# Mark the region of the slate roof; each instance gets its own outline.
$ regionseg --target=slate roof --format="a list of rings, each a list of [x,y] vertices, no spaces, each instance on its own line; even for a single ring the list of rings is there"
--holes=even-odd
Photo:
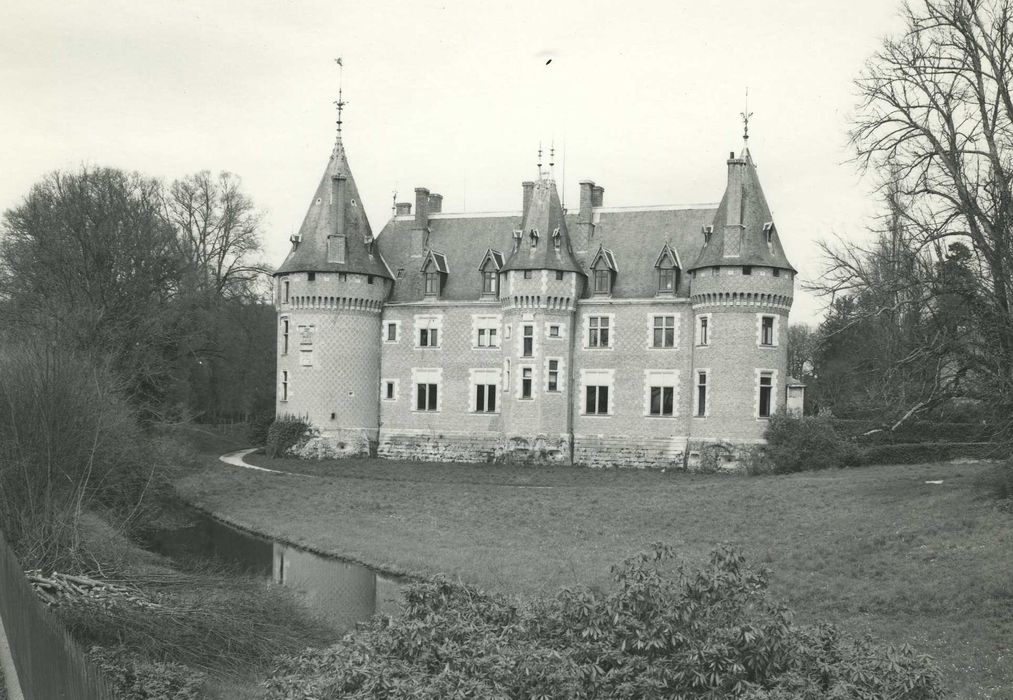
[[[773,267],[795,271],[786,256],[776,231],[776,226],[772,227],[771,242],[768,246],[764,225],[773,220],[762,190],[754,163],[747,148],[739,158],[729,160],[729,166],[741,168],[741,222],[744,226],[739,253],[736,257],[725,257],[726,229],[728,214],[729,190],[725,192],[714,218],[710,242],[703,248],[690,266],[689,270],[718,265],[749,265]]]
[[[373,235],[345,154],[344,148],[339,136],[298,234],[299,242],[293,246],[285,260],[275,273],[275,276],[295,272],[351,272],[391,278],[390,272],[373,241]],[[334,211],[331,202],[332,177],[341,174],[345,176],[344,232],[347,242],[345,263],[327,262],[327,238],[336,231]]]
[[[573,255],[566,220],[554,180],[543,178],[534,184],[530,204],[519,230],[521,236],[520,245],[514,245],[502,270],[557,270],[585,274]]]
[[[600,207],[592,210],[596,224],[590,240],[580,229],[576,212],[568,212],[563,219],[569,232],[574,264],[585,274],[589,274],[589,266],[600,245],[610,250],[620,271],[612,288],[613,298],[646,298],[655,296],[657,285],[656,263],[667,242],[683,261],[696,259],[703,243],[701,227],[712,222],[716,211],[716,204],[665,207],[621,208]],[[435,214],[430,216],[428,246],[445,254],[449,271],[440,299],[453,300],[478,300],[482,294],[482,275],[477,271],[489,249],[514,251],[513,231],[521,227],[521,211],[490,214]],[[389,220],[377,239],[379,249],[392,271],[403,270],[401,278],[396,280],[390,303],[417,301],[423,299],[424,281],[420,271],[424,257],[410,258],[413,216],[401,216]],[[689,275],[682,274],[677,294],[688,295]],[[539,247],[552,247],[551,232],[539,242]],[[520,246],[529,245],[524,238]]]

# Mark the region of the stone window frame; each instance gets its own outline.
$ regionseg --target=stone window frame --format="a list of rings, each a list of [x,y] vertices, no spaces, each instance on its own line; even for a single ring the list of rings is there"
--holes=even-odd
[[[521,325],[521,332],[519,336],[521,349],[520,356],[524,358],[531,358],[535,357],[535,322],[523,322]]]
[[[780,325],[780,318],[778,314],[764,313],[756,313],[756,346],[759,348],[775,348],[779,347]],[[763,343],[763,318],[773,318],[771,326],[772,343]]]
[[[442,412],[443,399],[444,392],[442,382],[443,369],[438,367],[436,368],[412,368],[411,373],[412,396],[411,407],[411,412],[416,413],[438,413]],[[432,385],[436,385],[436,394],[437,398],[435,410],[431,409],[419,409],[417,404],[418,394],[418,388],[421,384]]]
[[[380,384],[380,397],[382,401],[390,403],[397,402],[399,397],[399,391],[400,387],[398,378],[382,378]],[[387,389],[388,385],[393,386],[393,396],[389,397],[387,395]]]
[[[515,376],[516,376],[515,391],[515,396],[516,400],[525,401],[532,401],[536,399],[538,395],[537,387],[538,387],[537,377],[535,373],[536,365],[532,362],[527,362],[523,363],[517,362]],[[526,397],[523,395],[524,371],[530,369],[531,395]]]
[[[588,313],[584,315],[582,325],[584,330],[583,335],[584,344],[582,349],[595,351],[602,350],[613,350],[615,346],[616,326],[614,313],[603,314],[599,313]],[[608,319],[608,345],[590,345],[591,338],[591,318],[604,318]]]
[[[289,401],[292,397],[290,376],[289,375],[289,370],[283,370],[280,372],[279,385],[279,401],[284,403]]]
[[[500,349],[502,342],[502,314],[472,314],[471,318],[472,324],[471,340],[473,349],[479,350]],[[496,332],[496,344],[479,345],[479,330],[485,330],[487,339],[491,338],[488,331],[493,330]]]
[[[680,396],[680,387],[679,374],[677,370],[661,369],[644,369],[644,396],[643,413],[644,417],[655,419],[662,418],[669,419],[679,417],[680,413],[678,408]],[[651,412],[651,394],[653,388],[672,388],[672,414],[655,414]]]
[[[708,347],[712,344],[713,338],[713,313],[707,313],[705,314],[697,314],[695,317],[695,333],[694,342],[696,347]],[[703,329],[702,322],[706,320],[706,338],[703,338]]]
[[[286,304],[290,303],[290,280],[287,278],[282,278],[282,294],[281,303]]]
[[[561,323],[547,323],[545,325],[545,338],[552,340],[561,340],[564,336]],[[552,332],[553,327],[558,331],[554,336]]]
[[[648,334],[646,347],[650,350],[674,350],[678,349],[680,345],[681,327],[681,321],[680,314],[674,311],[670,313],[664,312],[651,312],[647,314],[647,318]],[[655,319],[671,316],[673,320],[673,343],[671,346],[654,344]]]
[[[481,415],[497,415],[501,413],[503,395],[502,386],[502,371],[498,368],[469,368],[468,391],[468,409],[470,413]],[[477,389],[479,385],[495,387],[496,395],[494,411],[479,411],[477,404]]]
[[[610,417],[615,415],[615,369],[580,369],[580,388],[577,398],[579,405],[579,415],[583,417]],[[608,388],[607,413],[587,413],[586,405],[587,388],[592,386],[597,387],[604,386]]]
[[[711,380],[711,368],[696,368],[694,371],[694,386],[692,416],[695,418],[705,418],[710,416],[711,399],[713,392],[713,388]],[[699,391],[701,384],[699,380],[701,375],[705,377],[704,388],[704,412],[699,414]]]
[[[778,408],[778,384],[777,379],[778,373],[777,369],[771,368],[755,368],[754,383],[754,418],[759,421],[768,421],[776,412]],[[764,416],[760,414],[761,378],[768,376],[771,378],[769,403],[768,409],[770,414]]]
[[[384,322],[384,327],[383,344],[397,344],[400,342],[401,334],[401,320],[389,320]],[[394,340],[390,339],[390,328],[394,327]]]
[[[544,374],[545,376],[543,390],[545,394],[563,394],[566,390],[566,375],[564,371],[564,358],[560,356],[553,356],[544,358]],[[556,378],[556,389],[550,389],[549,384],[550,362],[557,361]]]
[[[281,329],[281,350],[280,354],[284,356],[289,354],[291,324],[289,316],[282,316],[280,319],[282,328]]]
[[[414,316],[414,343],[416,348],[421,349],[440,349],[443,338],[443,314],[418,314]],[[427,345],[421,344],[421,334],[422,330],[437,330],[437,342],[434,344],[428,342],[432,335],[427,333]]]
[[[299,367],[313,367],[313,349],[312,344],[308,346],[301,346],[299,350]]]

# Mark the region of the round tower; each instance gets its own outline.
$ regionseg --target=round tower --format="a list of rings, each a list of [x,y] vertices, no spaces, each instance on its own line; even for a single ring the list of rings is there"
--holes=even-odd
[[[703,443],[719,441],[744,444],[761,442],[770,416],[784,407],[786,390],[788,314],[793,300],[794,270],[785,255],[748,149],[740,157],[730,156],[728,163],[728,185],[711,225],[703,229],[703,247],[695,263],[689,268],[694,330],[692,388],[691,439]]]
[[[584,290],[584,273],[574,257],[564,215],[555,183],[551,178],[543,176],[536,182],[525,182],[521,226],[513,232],[513,248],[500,272],[500,294],[505,332],[510,334],[503,341],[503,371],[504,395],[502,405],[503,429],[506,449],[514,458],[568,462],[571,458],[570,409],[571,345],[576,301]]]
[[[292,237],[292,250],[275,274],[278,315],[278,383],[276,416],[291,415],[305,419],[320,432],[320,438],[309,443],[307,453],[313,456],[342,456],[368,453],[377,440],[379,403],[381,312],[394,280],[378,251],[345,154],[340,135],[298,234]]]

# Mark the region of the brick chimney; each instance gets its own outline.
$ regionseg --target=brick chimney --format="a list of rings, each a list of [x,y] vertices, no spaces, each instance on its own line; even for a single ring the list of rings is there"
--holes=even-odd
[[[414,258],[421,258],[424,252],[428,236],[430,194],[428,188],[418,187],[415,190],[415,217],[412,229],[410,256]]]
[[[332,233],[335,235],[344,235],[345,219],[345,195],[346,177],[343,175],[334,175],[331,179],[332,188],[331,197],[331,205],[335,227]]]
[[[744,224],[742,219],[743,197],[743,190],[745,178],[744,170],[747,165],[747,160],[736,158],[733,151],[727,161],[728,169],[728,176],[726,194],[726,222],[724,234],[724,255],[734,257],[740,254]]]
[[[437,213],[441,213],[443,196],[444,195],[434,193],[429,195],[428,201],[430,214]]]
[[[572,241],[579,256],[585,256],[590,247],[590,243],[593,236],[594,227],[592,213],[595,183],[589,180],[579,182],[580,190],[579,208],[577,226],[577,234]]]
[[[533,191],[535,184],[533,181],[526,181],[522,183],[523,196],[522,199],[522,225],[528,214],[533,195]]]
[[[599,207],[603,206],[603,200],[604,186],[594,185],[592,188],[592,207]]]
[[[412,204],[409,202],[399,202],[395,204],[396,212],[396,216],[409,216],[411,213]]]

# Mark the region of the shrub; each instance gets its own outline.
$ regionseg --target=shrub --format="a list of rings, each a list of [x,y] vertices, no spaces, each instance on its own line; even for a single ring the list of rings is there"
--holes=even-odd
[[[855,463],[856,459],[854,452],[837,434],[830,419],[822,417],[796,417],[781,411],[772,416],[764,435],[767,441],[766,454],[776,472],[783,473],[814,469],[836,468]]]
[[[205,686],[207,678],[205,674],[174,662],[157,662],[148,660],[121,647],[105,648],[96,646],[91,648],[88,655],[99,667],[107,681],[113,685],[117,697],[126,700],[197,700],[206,697]]]
[[[266,454],[273,458],[283,456],[302,439],[305,434],[310,428],[309,424],[303,419],[292,416],[282,416],[272,422],[267,432],[266,443]]]
[[[275,419],[273,411],[269,412],[259,413],[253,416],[248,425],[247,437],[251,445],[256,446],[263,446],[267,444],[269,430]]]
[[[940,698],[940,677],[929,661],[906,648],[880,648],[866,641],[853,642],[828,625],[813,629],[795,627],[787,610],[768,599],[766,572],[750,569],[739,554],[722,547],[714,552],[707,566],[692,572],[671,565],[672,550],[657,544],[652,550],[631,558],[613,570],[615,586],[607,593],[591,590],[564,590],[557,597],[524,605],[439,578],[409,588],[399,618],[376,617],[332,647],[283,658],[265,684],[268,698],[434,698],[438,697],[609,698],[764,698],[889,697],[901,700]]]
[[[994,443],[908,443],[904,444],[886,444],[866,446],[859,449],[860,464],[912,464],[941,461],[959,458],[993,459],[1004,458],[1009,455],[1009,447]]]

